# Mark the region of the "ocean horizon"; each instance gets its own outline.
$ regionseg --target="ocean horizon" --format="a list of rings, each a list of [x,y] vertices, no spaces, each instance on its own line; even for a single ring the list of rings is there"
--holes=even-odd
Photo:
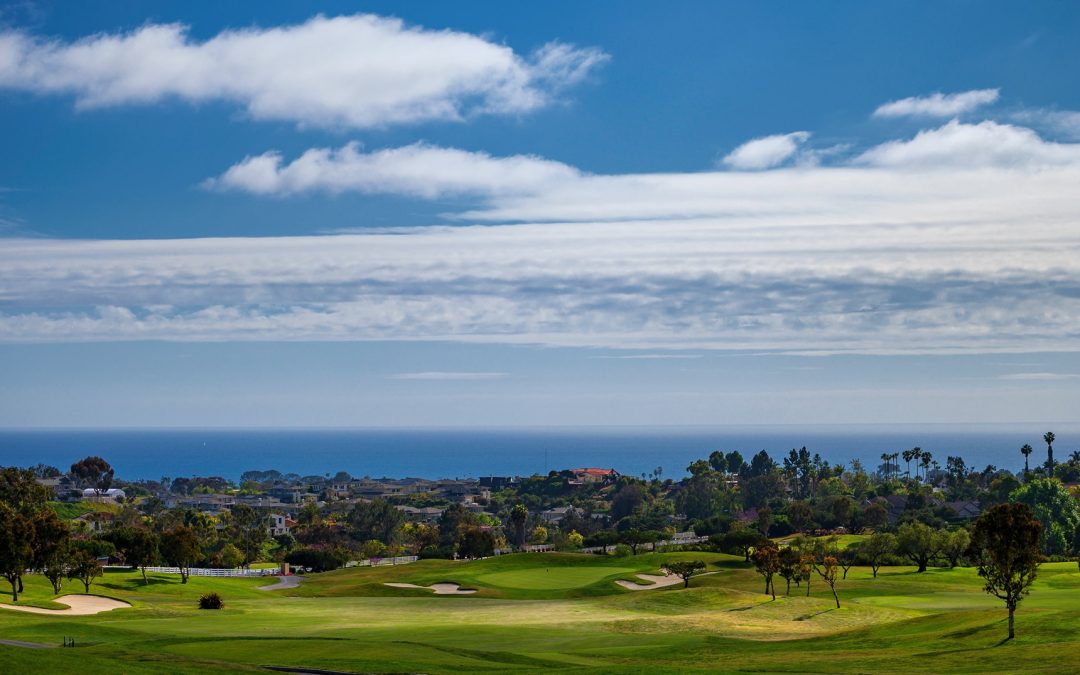
[[[1080,424],[1015,424],[904,424],[470,428],[31,428],[0,430],[0,464],[26,467],[40,462],[64,469],[87,455],[101,455],[115,467],[117,476],[128,480],[199,475],[236,479],[245,471],[274,469],[306,475],[322,475],[345,471],[354,476],[441,478],[545,474],[549,471],[586,466],[613,468],[623,474],[638,475],[663,467],[662,477],[681,478],[688,464],[716,450],[739,450],[746,459],[764,448],[778,463],[790,449],[804,446],[833,464],[859,459],[870,472],[880,464],[880,454],[920,446],[944,466],[947,456],[959,456],[978,470],[990,465],[1016,472],[1024,467],[1019,448],[1026,443],[1033,445],[1032,466],[1045,461],[1044,431],[1056,431],[1055,456],[1060,461],[1080,445]]]

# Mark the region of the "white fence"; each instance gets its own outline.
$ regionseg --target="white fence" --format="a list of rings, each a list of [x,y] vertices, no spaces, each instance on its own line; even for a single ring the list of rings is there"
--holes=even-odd
[[[358,561],[351,561],[346,564],[346,567],[369,566],[381,566],[405,564],[414,562],[420,559],[416,556],[396,556],[398,557],[380,558],[374,558]]]
[[[280,570],[276,568],[246,569],[242,568],[230,569],[190,568],[188,572],[190,576],[223,577],[252,577],[275,576],[280,574]],[[152,573],[180,574],[180,568],[176,567],[147,567],[145,572]],[[105,569],[130,570],[131,566],[109,566]]]

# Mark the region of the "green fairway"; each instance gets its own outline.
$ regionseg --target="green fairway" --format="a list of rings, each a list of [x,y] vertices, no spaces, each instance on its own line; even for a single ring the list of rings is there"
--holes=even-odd
[[[499,587],[518,589],[565,589],[583,587],[597,582],[603,579],[633,573],[636,569],[629,567],[615,567],[581,566],[575,567],[555,566],[540,568],[529,568],[521,570],[511,570],[481,574],[475,577],[478,583]]]
[[[709,553],[657,554],[621,558],[554,554],[513,555],[473,562],[427,561],[397,567],[357,568],[312,576],[296,589],[270,592],[255,590],[265,579],[192,578],[186,586],[170,575],[153,575],[145,587],[138,573],[109,572],[91,591],[127,600],[134,606],[91,617],[52,617],[0,611],[0,638],[59,645],[65,637],[75,637],[76,649],[30,650],[0,645],[0,660],[5,672],[60,672],[107,673],[256,671],[261,664],[355,672],[512,672],[534,669],[617,672],[722,672],[741,671],[923,673],[952,672],[1064,672],[1080,670],[1080,576],[1074,563],[1048,564],[1017,615],[1018,639],[1002,644],[1006,614],[1000,602],[985,595],[973,569],[935,569],[917,575],[912,568],[884,568],[876,580],[867,569],[854,568],[838,586],[843,607],[836,609],[828,589],[815,578],[810,595],[777,579],[777,601],[763,593],[763,579],[739,558]],[[688,557],[706,560],[711,574],[693,579],[690,586],[638,592],[621,590],[613,580],[656,571],[665,560]],[[386,588],[385,581],[425,584],[448,581],[479,590],[472,596],[435,596],[426,590]],[[47,581],[28,576],[25,600],[37,604],[53,598]],[[227,600],[222,611],[195,610],[196,597],[213,589]],[[70,584],[64,592],[82,591]]]

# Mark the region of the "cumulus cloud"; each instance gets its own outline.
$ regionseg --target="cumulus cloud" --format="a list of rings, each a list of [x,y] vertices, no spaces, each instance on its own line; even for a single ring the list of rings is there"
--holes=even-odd
[[[739,146],[721,160],[722,165],[739,170],[758,170],[771,168],[779,165],[792,158],[798,151],[801,145],[809,139],[811,133],[804,131],[799,131],[791,133],[775,135],[754,139]]]
[[[257,194],[290,194],[313,191],[339,192],[394,193],[428,198],[464,194],[484,195],[535,192],[552,183],[571,180],[580,176],[578,171],[562,163],[531,156],[492,157],[487,154],[433,146],[421,143],[364,154],[357,143],[350,143],[339,149],[319,148],[308,150],[291,162],[285,164],[280,153],[270,152],[247,158],[231,167],[218,178],[208,180],[204,185],[209,188],[241,190]]]
[[[524,57],[510,48],[469,33],[408,26],[400,20],[369,15],[329,17],[317,16],[301,24],[264,29],[227,30],[201,43],[191,38],[185,25],[149,24],[127,33],[99,34],[71,42],[46,39],[18,31],[0,32],[0,86],[42,93],[74,95],[80,108],[156,103],[171,98],[197,103],[222,100],[242,105],[253,118],[292,121],[305,124],[359,128],[435,120],[456,120],[475,113],[518,114],[549,104],[554,93],[583,79],[609,57],[600,50],[553,42]]]
[[[933,169],[963,167],[1009,167],[1040,168],[1060,166],[1080,166],[1080,145],[1046,141],[1031,129],[987,120],[977,124],[965,124],[954,120],[937,129],[920,131],[913,139],[887,142],[865,152],[854,161],[877,166]]]
[[[970,112],[980,107],[996,102],[1000,94],[1000,89],[988,89],[972,90],[952,94],[934,93],[928,96],[921,96],[910,97],[886,103],[880,106],[874,111],[873,116],[886,118],[899,117],[951,117]]]

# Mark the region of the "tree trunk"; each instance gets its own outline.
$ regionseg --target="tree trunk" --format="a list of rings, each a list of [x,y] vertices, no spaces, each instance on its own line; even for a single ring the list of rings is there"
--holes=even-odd
[[[1015,607],[1010,605],[1008,608],[1009,615],[1008,616],[1008,639],[1013,639],[1015,635],[1014,628],[1014,615]]]
[[[790,595],[791,579],[787,578],[786,580],[787,584],[787,591],[786,593],[789,597]]]
[[[771,590],[772,599],[774,602],[776,598],[775,591],[775,584],[770,581],[770,586]]]
[[[84,582],[85,593],[89,593],[89,589],[90,585],[89,578],[87,577],[80,580]]]
[[[806,597],[809,597],[810,593],[810,588],[811,584],[809,579],[807,579],[806,593]]]
[[[148,585],[148,580],[146,574],[146,570],[145,566],[142,566],[141,568],[144,585]]]
[[[18,591],[20,592],[24,592],[24,588],[22,576],[20,573],[17,578],[18,580]]]
[[[872,566],[873,578],[877,579],[876,578],[879,567],[878,565],[874,565]]]
[[[9,579],[12,587],[12,594],[13,602],[18,602],[18,590],[16,581],[13,579]]]
[[[836,605],[836,608],[840,608],[840,604],[837,593],[836,592],[834,587],[832,591]]]

